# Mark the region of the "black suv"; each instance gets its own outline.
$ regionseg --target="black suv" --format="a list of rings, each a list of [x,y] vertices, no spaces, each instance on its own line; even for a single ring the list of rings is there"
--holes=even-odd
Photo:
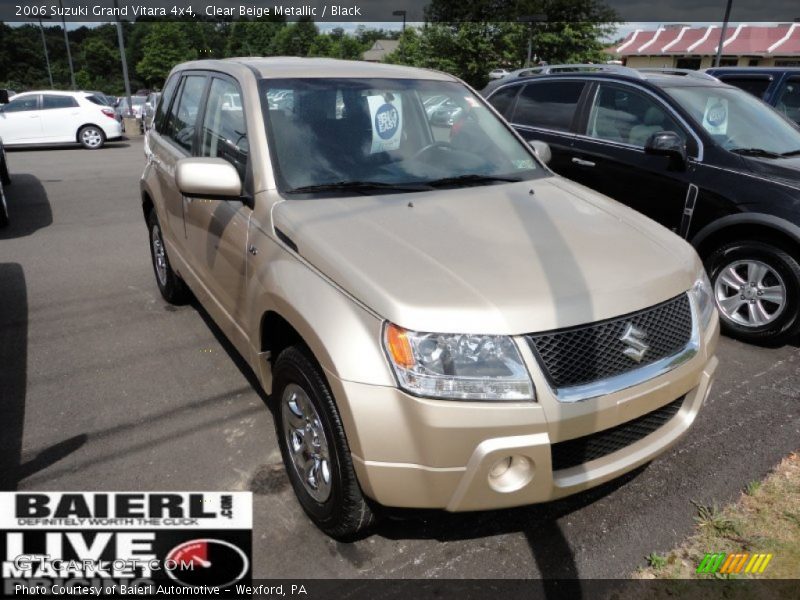
[[[779,343],[800,332],[800,129],[753,96],[703,73],[593,66],[588,70],[540,75],[499,86],[487,98],[526,139],[546,141],[552,154],[550,165],[555,172],[603,193],[647,215],[692,243],[705,261],[726,332],[745,341]]]
[[[707,69],[705,72],[714,76],[723,82],[740,88],[763,100],[768,104],[775,107],[777,111],[796,123],[800,124],[800,67],[721,67]]]

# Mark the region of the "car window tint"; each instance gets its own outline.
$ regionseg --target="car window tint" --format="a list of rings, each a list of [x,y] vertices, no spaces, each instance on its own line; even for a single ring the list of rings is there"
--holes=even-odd
[[[95,95],[89,95],[91,96],[86,96],[86,99],[94,104],[98,105],[105,106],[108,104],[99,97]]]
[[[163,133],[163,126],[166,119],[166,115],[176,91],[180,76],[176,74],[169,78],[162,93],[161,100],[158,104],[154,120],[154,124],[155,128],[159,133]]]
[[[725,83],[739,88],[750,93],[759,98],[763,98],[765,93],[771,82],[770,77],[747,77],[725,76],[719,76],[718,78]]]
[[[73,96],[53,95],[44,94],[43,97],[42,108],[46,110],[49,109],[71,108],[79,106],[77,101]]]
[[[519,90],[519,86],[511,86],[500,90],[496,93],[492,95],[489,101],[499,113],[504,116],[508,116],[508,112]]]
[[[173,103],[166,129],[166,135],[181,147],[191,153],[192,148],[198,111],[207,78],[202,75],[190,75],[185,78],[179,95]]]
[[[550,81],[533,84],[528,84],[519,95],[514,112],[513,122],[517,124],[566,131],[570,130],[572,122],[579,99],[585,85],[583,82],[569,81]]]
[[[776,104],[776,109],[785,116],[796,123],[800,124],[800,77],[790,79],[785,85],[779,95]]]
[[[38,106],[37,95],[18,98],[13,99],[3,107],[4,112],[17,112],[37,110]]]
[[[203,121],[201,155],[208,157],[217,157],[225,159],[236,167],[240,176],[244,181],[249,150],[246,127],[240,93],[236,85],[229,81],[213,77],[210,89]]]
[[[678,124],[654,98],[627,88],[601,84],[596,94],[588,121],[586,134],[592,137],[644,147],[646,141],[652,134],[664,131],[673,131],[685,140],[685,134]]]

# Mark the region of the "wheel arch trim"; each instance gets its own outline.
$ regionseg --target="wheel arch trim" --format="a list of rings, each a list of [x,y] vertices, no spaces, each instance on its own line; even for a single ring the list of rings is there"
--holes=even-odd
[[[733,226],[744,225],[755,225],[770,228],[786,235],[800,246],[800,226],[778,216],[760,213],[738,213],[740,214],[729,215],[716,220],[705,226],[691,238],[691,245],[697,249],[713,235]]]

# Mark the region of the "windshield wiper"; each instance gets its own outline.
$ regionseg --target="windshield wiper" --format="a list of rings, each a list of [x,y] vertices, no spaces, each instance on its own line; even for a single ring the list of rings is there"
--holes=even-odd
[[[780,154],[781,157],[789,157],[796,156],[800,155],[800,149],[790,151],[786,152]]]
[[[375,190],[415,192],[424,190],[429,188],[420,184],[397,184],[374,181],[341,181],[337,182],[304,186],[287,190],[283,193],[293,194],[310,193],[334,191],[352,191],[362,193],[368,193]]]
[[[783,155],[760,148],[735,148],[730,150],[731,152],[742,155],[749,156],[761,157],[766,158],[781,158]]]
[[[438,179],[424,182],[427,185],[435,187],[463,184],[470,185],[480,185],[498,182],[518,182],[522,179],[512,177],[472,174],[463,175]]]

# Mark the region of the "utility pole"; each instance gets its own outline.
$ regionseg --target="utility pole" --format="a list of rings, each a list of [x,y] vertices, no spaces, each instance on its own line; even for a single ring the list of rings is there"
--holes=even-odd
[[[732,0],[727,0],[726,8],[718,46],[714,64],[715,67],[719,67],[720,65],[724,40],[727,32],[732,4]]]
[[[403,46],[404,35],[406,27],[407,11],[405,10],[396,10],[391,13],[395,16],[402,16],[402,26],[400,42],[399,47],[401,55],[402,60],[405,61],[405,54]]]
[[[533,24],[547,22],[547,15],[539,13],[539,14],[526,15],[518,17],[517,21],[520,22],[528,23],[528,34],[527,55],[526,62],[524,66],[526,68],[531,66],[532,52],[532,40]]]
[[[47,47],[45,35],[41,18],[39,18],[39,23],[42,41],[45,58],[50,86],[51,90],[54,86],[52,74]]]
[[[73,64],[67,30],[65,20],[63,14],[63,7],[62,0],[59,0],[59,6],[62,10],[62,16],[61,17],[63,29],[65,44],[69,67],[70,70],[71,84],[72,89],[75,90],[76,86],[75,76]]]
[[[128,110],[132,112],[132,106],[130,82],[129,78],[124,41],[123,30],[118,14],[117,13],[116,20],[117,34],[122,66],[122,70],[127,101]],[[118,1],[114,0],[114,5],[118,10]],[[125,119],[125,114],[121,116]]]

